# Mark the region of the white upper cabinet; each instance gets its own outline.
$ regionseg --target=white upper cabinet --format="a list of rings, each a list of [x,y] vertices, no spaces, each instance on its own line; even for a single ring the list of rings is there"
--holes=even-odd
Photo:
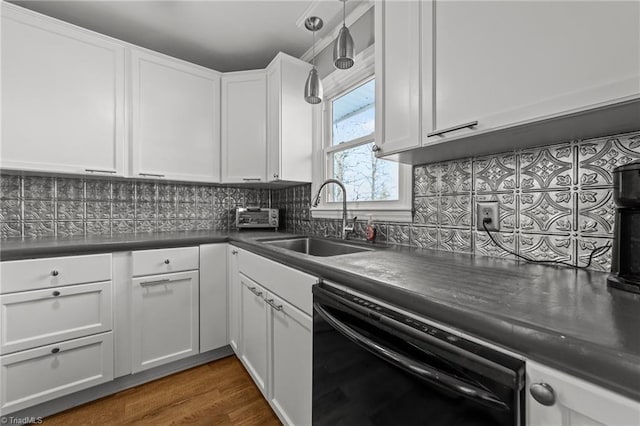
[[[279,53],[267,68],[267,145],[268,149],[267,180],[272,181],[288,181],[311,182],[312,150],[312,106],[305,101],[303,95],[303,90],[311,65],[283,53]]]
[[[131,49],[131,80],[132,110],[131,171],[133,177],[154,177],[188,181],[220,182],[220,73],[195,65],[148,51]]]
[[[0,150],[0,168],[67,173],[91,173],[111,175],[124,175],[125,99],[125,47],[111,39],[3,2],[1,6],[2,16],[1,49],[2,77],[2,142]]]
[[[376,1],[376,142],[381,156],[398,153],[396,160],[417,164],[519,148],[566,139],[598,136],[608,132],[630,131],[637,127],[637,117],[640,112],[640,2],[462,1],[387,1]]]
[[[451,136],[497,128],[617,101],[640,94],[640,2],[541,2],[469,1],[455,2],[439,1],[422,3],[427,13],[432,13],[436,24],[432,35],[423,29],[423,55],[433,54],[433,73],[428,69],[423,70],[428,78],[432,76],[435,89],[433,107],[433,129],[425,128],[425,132],[450,128],[477,121],[477,126],[445,134]],[[425,93],[425,111],[429,104],[429,95]],[[425,79],[423,87],[430,83]]]
[[[245,183],[266,182],[267,152],[266,135],[267,101],[266,74],[264,70],[225,73],[222,78],[222,104],[221,119],[222,141],[222,157],[221,161],[222,175],[222,183]]]
[[[420,120],[420,43],[421,25],[428,25],[427,21],[421,24],[420,3],[416,1],[375,1],[375,53],[376,95],[375,116],[376,145],[379,149],[378,154],[385,155],[420,146],[421,125]]]

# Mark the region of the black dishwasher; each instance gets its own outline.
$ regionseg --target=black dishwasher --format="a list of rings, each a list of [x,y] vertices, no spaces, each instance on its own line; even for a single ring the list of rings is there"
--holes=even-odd
[[[382,306],[373,299],[361,297],[325,283],[313,287],[313,397],[312,416],[314,425],[401,425],[462,426],[470,425],[517,426],[524,425],[524,361],[442,330],[397,311]]]

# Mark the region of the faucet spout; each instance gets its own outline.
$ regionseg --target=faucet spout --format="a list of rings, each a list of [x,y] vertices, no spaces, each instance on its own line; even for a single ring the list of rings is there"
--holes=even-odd
[[[317,207],[320,201],[321,193],[324,187],[330,183],[334,183],[340,187],[342,192],[342,202],[343,206],[342,219],[342,239],[347,239],[349,233],[353,231],[355,227],[347,227],[347,200],[346,189],[343,183],[336,179],[326,179],[320,186],[312,203],[313,207]],[[355,217],[354,219],[354,226],[355,224]]]

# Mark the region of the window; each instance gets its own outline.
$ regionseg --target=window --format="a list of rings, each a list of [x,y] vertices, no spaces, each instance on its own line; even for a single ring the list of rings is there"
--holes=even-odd
[[[347,202],[395,201],[399,199],[399,182],[398,163],[376,158],[372,148],[374,144],[375,118],[375,79],[370,79],[336,98],[330,101],[331,117],[331,140],[327,149],[328,159],[328,171],[327,176],[335,178],[343,182],[347,190]],[[328,202],[337,202],[342,200],[339,188],[334,187]]]
[[[322,80],[325,92],[323,107],[316,109],[314,139],[314,168],[313,191],[317,190],[322,182],[329,178],[336,178],[346,185],[349,217],[357,216],[363,221],[369,213],[377,221],[411,221],[411,166],[376,158],[372,149],[375,142],[375,106],[374,47],[371,46],[357,55],[354,67],[347,70],[336,70]],[[337,185],[328,185],[325,190],[320,205],[312,210],[313,218],[340,218],[342,214],[342,193]]]

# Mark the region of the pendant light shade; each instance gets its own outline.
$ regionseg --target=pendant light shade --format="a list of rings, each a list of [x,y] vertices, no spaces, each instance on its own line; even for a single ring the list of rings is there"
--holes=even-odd
[[[319,78],[315,64],[315,32],[321,29],[323,25],[322,19],[318,17],[309,17],[305,22],[305,27],[313,33],[313,44],[312,48],[313,60],[313,67],[310,71],[304,87],[304,98],[307,103],[314,104],[318,104],[322,102],[323,98],[323,90],[321,82]]]
[[[323,94],[323,89],[319,78],[316,69],[312,68],[305,83],[304,96],[305,101],[311,104],[317,104],[322,102]]]
[[[334,44],[333,55],[333,60],[335,68],[340,69],[346,69],[351,68],[354,64],[354,42],[349,30],[346,26],[346,0],[341,0],[343,3],[343,25],[339,32]]]
[[[340,30],[334,44],[333,54],[334,62],[334,66],[338,69],[346,69],[351,68],[354,64],[354,43],[348,28],[344,25]]]

